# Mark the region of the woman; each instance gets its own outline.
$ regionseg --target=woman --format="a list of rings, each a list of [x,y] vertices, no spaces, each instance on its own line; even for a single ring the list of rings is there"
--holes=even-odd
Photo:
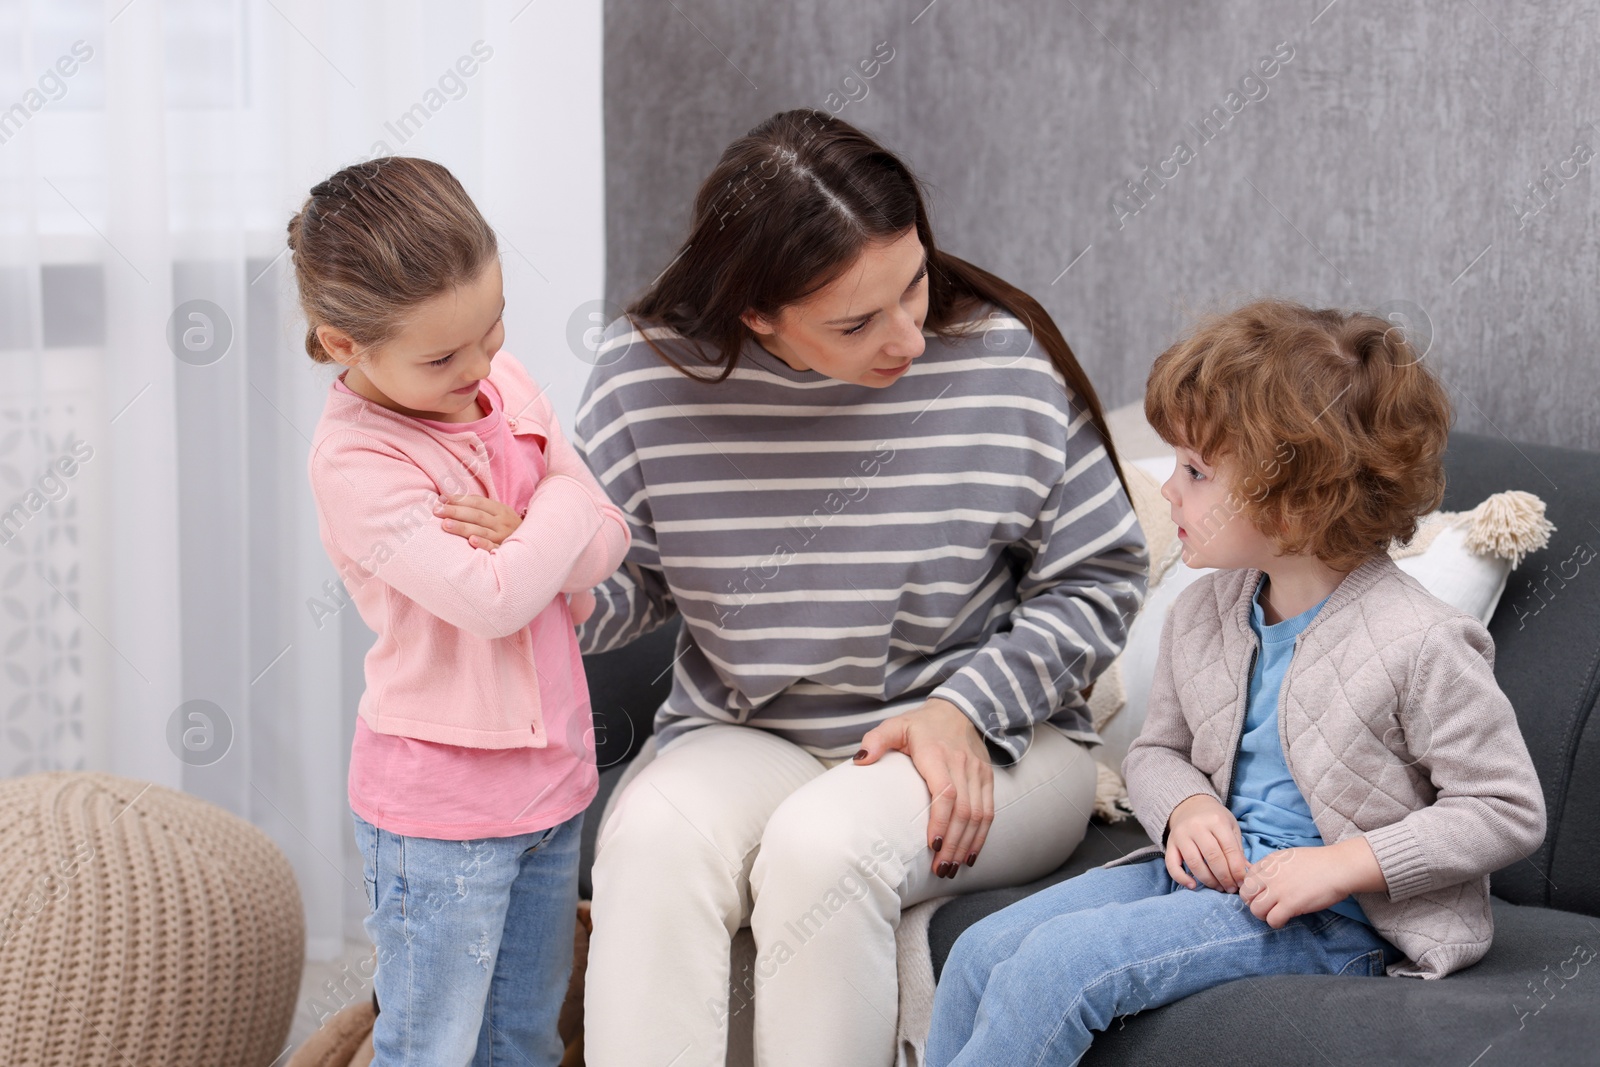
[[[691,232],[677,257],[606,335],[576,419],[577,446],[633,527],[633,545],[579,633],[585,653],[619,647],[681,612],[671,694],[656,716],[653,746],[623,784],[598,838],[586,994],[586,1060],[595,1067],[723,1065],[730,1015],[753,1007],[756,1060],[764,1066],[891,1063],[897,1004],[894,934],[902,909],[935,896],[1026,883],[1058,867],[1082,839],[1093,800],[1095,736],[1082,693],[1120,649],[1145,591],[1147,555],[1094,391],[1050,318],[1028,294],[935,247],[917,181],[897,158],[850,125],[814,110],[778,114],[730,145],[697,196]],[[758,947],[753,980],[729,996],[729,940],[747,922]]]

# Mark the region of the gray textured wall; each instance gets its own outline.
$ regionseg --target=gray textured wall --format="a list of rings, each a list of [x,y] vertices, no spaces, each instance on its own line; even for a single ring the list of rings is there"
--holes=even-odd
[[[1110,407],[1138,398],[1151,361],[1196,312],[1266,292],[1311,302],[1382,309],[1432,332],[1430,355],[1456,400],[1459,427],[1529,441],[1600,449],[1597,277],[1600,267],[1595,168],[1600,116],[1600,5],[1469,0],[1308,2],[1056,0],[911,0],[901,3],[830,0],[760,7],[736,0],[606,0],[605,92],[609,298],[626,301],[667,264],[685,231],[693,193],[727,142],[773,112],[796,106],[822,106],[876,134],[931,186],[934,229],[942,245],[1036,294],[1055,317]],[[1182,140],[1194,154],[1163,186],[1151,179],[1144,203],[1117,194],[1161,167]],[[1283,41],[1294,54],[1271,78],[1248,82],[1229,115],[1227,94]],[[895,54],[871,81],[844,82],[882,40]],[[1190,125],[1218,107],[1228,124],[1204,144]]]

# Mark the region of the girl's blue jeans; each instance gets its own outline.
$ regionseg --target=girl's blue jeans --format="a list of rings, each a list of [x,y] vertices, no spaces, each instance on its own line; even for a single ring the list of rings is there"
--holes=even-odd
[[[1401,954],[1366,924],[1326,910],[1297,917],[1276,931],[1251,913],[1241,897],[1205,888],[1188,890],[1171,879],[1160,856],[1145,862],[1095,869],[1041,891],[979,921],[962,934],[953,947],[938,983],[926,1053],[928,1067],[1069,1065],[1089,1048],[1094,1031],[1104,1030],[1114,1018],[1159,1006],[1237,978],[1278,974],[1331,974],[1380,976]]]
[[[564,1053],[556,1021],[569,984],[576,914],[580,832],[582,812],[555,827],[512,837],[458,841],[402,836],[376,827],[352,812],[370,910],[363,926],[377,949],[375,984],[380,1011],[373,1031],[374,1067],[427,1064],[442,1067],[505,1065],[556,1066]]]

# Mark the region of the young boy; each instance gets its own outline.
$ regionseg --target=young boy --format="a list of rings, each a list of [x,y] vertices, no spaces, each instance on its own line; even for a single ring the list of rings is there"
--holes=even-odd
[[[1396,329],[1374,317],[1263,300],[1209,321],[1157,359],[1144,402],[1149,423],[1175,450],[1179,465],[1163,488],[1190,566],[1220,568],[1181,593],[1165,620],[1146,724],[1123,764],[1130,798],[1154,845],[1036,894],[977,923],[956,941],[938,987],[927,1051],[929,1067],[1076,1061],[1111,1020],[1241,977],[1290,973],[1440,977],[1480,960],[1492,940],[1488,874],[1536,849],[1546,826],[1540,787],[1508,701],[1493,679],[1493,642],[1479,621],[1437,600],[1391,562],[1386,547],[1414,535],[1418,518],[1440,503],[1450,407],[1442,388]]]

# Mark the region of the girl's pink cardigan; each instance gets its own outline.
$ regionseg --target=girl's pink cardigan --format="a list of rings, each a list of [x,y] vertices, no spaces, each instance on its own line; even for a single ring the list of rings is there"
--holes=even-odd
[[[484,443],[473,433],[446,434],[330,385],[326,407],[316,428],[308,465],[322,542],[376,641],[365,659],[366,686],[357,710],[371,730],[453,745],[483,748],[545,747],[548,743],[540,708],[536,653],[527,625],[556,595],[577,594],[575,602],[618,568],[631,541],[628,525],[562,433],[548,399],[516,359],[503,351],[494,357],[489,378],[503,399],[508,428],[515,437],[534,433],[546,439],[547,474],[539,483],[519,527],[493,552],[472,547],[464,538],[445,531],[431,509],[441,495],[475,494],[497,499]]]

